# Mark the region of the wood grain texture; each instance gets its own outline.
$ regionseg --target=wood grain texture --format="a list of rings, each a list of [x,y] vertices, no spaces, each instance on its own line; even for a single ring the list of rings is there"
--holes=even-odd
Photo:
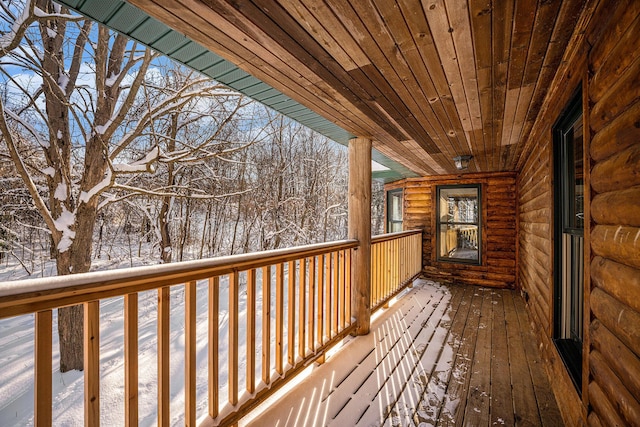
[[[100,423],[100,328],[99,301],[91,301],[84,304],[84,412],[84,418],[87,425],[98,426]]]
[[[125,351],[125,426],[138,426],[138,320],[138,293],[134,294],[129,294],[124,296],[124,305]]]
[[[425,273],[431,278],[449,283],[454,281],[462,283],[501,288],[515,288],[516,248],[516,229],[515,225],[516,203],[515,188],[517,176],[513,173],[474,173],[456,176],[443,176],[408,179],[387,186],[386,190],[403,187],[403,225],[405,229],[419,229],[423,231],[423,263]],[[481,184],[483,197],[482,214],[482,265],[476,266],[437,261],[435,250],[435,196],[437,186],[447,184]]]
[[[196,410],[196,372],[197,368],[196,361],[197,342],[196,329],[196,281],[185,284],[184,296],[185,318],[185,360],[184,371],[185,375],[184,382],[185,398],[184,402],[185,406],[185,419],[184,421],[186,426],[193,426],[197,425]]]
[[[52,310],[35,313],[35,343],[34,350],[35,354],[34,369],[34,426],[48,426],[52,425]]]
[[[286,1],[244,0],[240,1],[212,0],[151,1],[133,0],[133,4],[232,62],[355,135],[371,138],[378,150],[422,175],[453,173],[455,169],[452,160],[455,155],[472,154],[475,158],[470,171],[515,170],[523,155],[527,154],[526,141],[577,21],[584,2],[577,0],[542,2],[506,1],[491,5],[487,0],[456,1],[432,0],[422,2],[369,0],[356,2],[309,0],[296,2]]]
[[[371,283],[371,167],[371,140],[358,138],[350,140],[349,147],[349,187],[348,210],[348,234],[350,238],[357,239],[360,243],[359,249],[353,252],[351,275],[349,279],[353,286],[350,300],[346,303],[351,305],[356,322],[357,333],[364,335],[369,334],[371,309],[370,303]],[[343,326],[345,321],[343,311],[342,320]]]
[[[170,289],[168,286],[157,289],[158,297],[158,319],[157,323],[158,355],[157,367],[158,377],[158,394],[157,398],[158,406],[158,426],[166,426],[170,425]]]

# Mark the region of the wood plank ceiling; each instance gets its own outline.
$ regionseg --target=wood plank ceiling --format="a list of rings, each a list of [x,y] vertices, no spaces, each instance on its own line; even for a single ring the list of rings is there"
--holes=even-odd
[[[526,140],[559,64],[585,0],[357,0],[127,0],[132,4],[355,135],[372,138],[376,149],[421,175],[456,173],[452,157],[471,153],[474,158],[468,171],[516,170]]]

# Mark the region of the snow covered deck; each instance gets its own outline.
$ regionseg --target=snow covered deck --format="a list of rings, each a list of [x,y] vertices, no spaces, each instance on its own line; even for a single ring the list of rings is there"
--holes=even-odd
[[[469,425],[478,426],[513,425],[559,426],[562,421],[541,362],[522,299],[516,292],[458,285],[446,286],[418,279],[413,288],[374,321],[369,335],[350,339],[343,348],[283,397],[265,405],[268,409],[243,425],[256,426],[357,426]]]

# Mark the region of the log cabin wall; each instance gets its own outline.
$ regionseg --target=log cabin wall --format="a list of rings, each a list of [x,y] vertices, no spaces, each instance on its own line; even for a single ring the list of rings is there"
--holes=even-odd
[[[423,270],[429,277],[442,282],[454,282],[500,288],[514,288],[516,284],[516,196],[515,173],[507,172],[497,173],[475,173],[460,175],[452,175],[405,179],[386,185],[385,191],[403,188],[403,230],[417,229],[423,230]],[[435,228],[436,220],[436,186],[452,184],[481,184],[481,265],[470,265],[451,262],[438,262],[436,255]]]
[[[527,297],[531,321],[539,334],[544,361],[566,425],[640,425],[640,83],[640,1],[591,1],[587,2],[555,80],[550,88],[541,113],[536,119],[526,145],[517,180],[518,196],[518,275],[519,285]],[[553,169],[553,148],[552,127],[578,85],[582,85],[585,135],[586,184],[590,183],[591,193],[585,195],[585,334],[584,338],[581,394],[574,387],[553,342]]]

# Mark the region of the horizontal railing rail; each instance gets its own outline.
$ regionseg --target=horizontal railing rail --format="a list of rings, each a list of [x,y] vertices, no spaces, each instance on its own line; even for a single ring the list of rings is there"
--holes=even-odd
[[[155,289],[158,294],[157,304],[158,392],[158,425],[170,425],[170,291],[173,286],[184,285],[184,362],[185,425],[196,425],[196,343],[204,338],[196,336],[196,286],[207,286],[208,302],[208,364],[208,422],[217,425],[231,425],[310,363],[323,356],[325,351],[353,331],[350,308],[350,276],[351,250],[359,246],[355,239],[300,247],[205,260],[76,275],[0,283],[0,318],[35,313],[34,387],[36,391],[34,410],[36,423],[50,424],[52,417],[52,309],[82,303],[84,307],[85,353],[85,425],[98,425],[100,420],[100,341],[100,299],[124,296],[124,323],[125,419],[128,425],[136,425],[138,416],[138,293]],[[228,302],[228,329],[222,331],[219,316],[223,281]],[[224,349],[219,345],[221,333],[228,334],[228,345]],[[218,363],[225,351],[228,363],[226,368]],[[239,333],[247,338],[240,344]],[[227,400],[220,391],[226,387]],[[226,385],[219,380],[227,376]]]
[[[411,230],[372,237],[371,258],[371,306],[372,312],[384,306],[392,298],[409,285],[422,269],[422,232],[418,230]]]
[[[157,291],[157,408],[159,425],[170,424],[170,356],[171,289],[178,286],[184,290],[184,425],[194,425],[204,414],[196,414],[196,345],[204,340],[208,344],[207,410],[204,425],[232,425],[314,361],[322,361],[326,351],[355,330],[351,307],[351,253],[359,246],[355,239],[307,246],[211,259],[12,282],[0,283],[0,318],[35,313],[34,388],[36,392],[34,406],[36,424],[49,425],[52,419],[52,341],[54,309],[81,303],[84,307],[85,396],[85,425],[98,425],[100,417],[100,301],[122,296],[124,307],[124,414],[127,425],[137,425],[139,404],[138,388],[139,294],[145,291]],[[421,269],[421,231],[410,231],[377,236],[372,239],[371,310],[380,308],[409,283]],[[207,315],[206,336],[198,336],[196,312],[205,303]],[[228,314],[223,323],[219,313],[224,304]],[[197,292],[206,294],[206,301],[198,300]],[[220,345],[222,335],[227,345]],[[218,361],[227,359],[226,367]]]
[[[269,264],[276,264],[333,251],[351,249],[358,246],[357,240],[346,240],[298,247],[200,260],[106,271],[102,271],[66,276],[59,276],[0,283],[0,318],[31,313],[46,309],[63,307],[87,301],[125,295],[134,292],[138,292],[228,274],[234,271],[243,271]]]

